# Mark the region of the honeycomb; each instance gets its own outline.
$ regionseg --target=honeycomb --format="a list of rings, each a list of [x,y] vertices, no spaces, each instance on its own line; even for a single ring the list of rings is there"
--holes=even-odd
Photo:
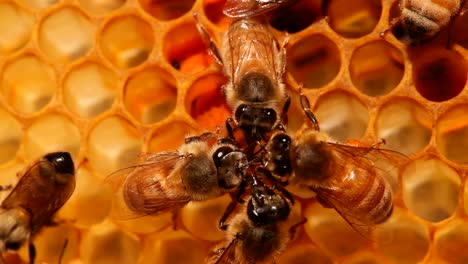
[[[17,183],[17,172],[45,153],[58,150],[70,151],[78,167],[76,188],[72,197],[58,213],[59,225],[46,228],[35,238],[39,263],[57,263],[65,240],[69,240],[62,263],[82,264],[129,263],[202,263],[212,247],[224,239],[224,233],[217,228],[217,222],[230,200],[228,195],[205,202],[190,202],[180,213],[174,224],[170,214],[143,217],[122,221],[108,218],[112,192],[101,182],[112,172],[131,165],[141,151],[154,152],[178,148],[185,136],[216,129],[232,113],[219,90],[226,79],[208,52],[199,34],[192,13],[197,12],[200,21],[218,42],[232,21],[222,14],[223,0],[180,0],[176,1],[140,0],[0,0],[0,185]],[[308,217],[308,222],[299,229],[298,236],[275,263],[468,263],[468,187],[465,183],[468,175],[468,97],[467,77],[468,41],[468,15],[458,17],[454,22],[451,48],[446,49],[447,29],[431,42],[421,47],[406,47],[390,33],[379,37],[398,13],[397,0],[382,0],[330,1],[326,19],[320,13],[320,0],[303,0],[274,14],[269,19],[274,35],[280,38],[288,30],[290,40],[287,47],[287,79],[293,103],[289,113],[289,129],[294,130],[302,126],[303,116],[298,97],[298,85],[302,83],[323,130],[339,141],[355,138],[370,142],[385,138],[386,147],[409,155],[409,161],[391,180],[395,193],[395,209],[391,218],[376,229],[377,233],[391,235],[390,243],[376,243],[359,235],[333,210],[323,208],[309,193],[301,193],[294,212]],[[12,264],[27,260],[27,249],[23,248],[9,254],[6,259]],[[8,192],[1,192],[0,198],[5,198]]]

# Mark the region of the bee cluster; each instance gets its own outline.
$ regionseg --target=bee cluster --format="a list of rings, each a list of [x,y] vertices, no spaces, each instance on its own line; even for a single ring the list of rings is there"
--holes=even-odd
[[[372,239],[372,229],[389,218],[393,210],[393,197],[391,188],[375,164],[379,160],[384,160],[398,167],[407,159],[403,154],[380,148],[382,142],[371,145],[356,141],[348,144],[333,143],[320,129],[306,96],[301,94],[300,100],[306,122],[303,128],[292,137],[286,132],[287,120],[286,116],[290,103],[283,79],[285,69],[287,36],[281,44],[276,41],[263,18],[263,14],[289,1],[227,1],[224,11],[227,15],[236,18],[227,31],[219,48],[195,15],[198,29],[216,62],[220,64],[229,80],[223,87],[227,103],[233,110],[233,117],[226,120],[225,131],[210,132],[186,138],[184,144],[174,151],[144,154],[140,167],[120,171],[107,179],[116,192],[112,213],[114,217],[122,219],[171,211],[175,214],[182,207],[191,201],[204,201],[229,193],[232,200],[219,221],[219,228],[226,231],[226,240],[216,247],[206,263],[272,263],[294,237],[296,229],[307,221],[305,217],[294,222],[290,215],[295,196],[287,189],[314,191],[317,195],[316,199],[325,207],[335,209],[354,229],[367,238]]]
[[[316,199],[324,208],[333,208],[361,235],[370,240],[379,240],[372,234],[375,226],[386,221],[393,213],[393,192],[386,178],[389,171],[376,165],[382,161],[397,171],[409,158],[398,152],[382,148],[384,141],[369,144],[358,141],[335,143],[323,132],[311,109],[308,98],[301,93],[300,102],[305,123],[302,128],[294,133],[288,131],[287,113],[291,104],[284,77],[287,57],[285,46],[289,43],[287,35],[279,43],[271,33],[265,18],[271,11],[298,2],[294,0],[230,0],[225,3],[224,13],[234,19],[219,46],[194,13],[197,28],[215,61],[221,66],[228,80],[223,87],[226,102],[233,109],[232,118],[228,118],[223,128],[187,138],[177,150],[141,154],[138,165],[114,172],[104,181],[113,188],[111,218],[122,220],[173,212],[174,230],[178,228],[175,221],[181,208],[193,201],[205,201],[228,194],[231,200],[219,221],[219,229],[224,230],[227,237],[214,248],[205,263],[273,263],[295,237],[296,230],[307,221],[305,217],[298,219],[291,216],[297,191],[313,191]],[[33,239],[42,227],[56,224],[51,217],[70,199],[75,187],[75,166],[69,152],[54,152],[46,155],[28,167],[15,187],[1,186],[0,191],[13,189],[0,205],[0,264],[8,263],[2,253],[8,250],[18,250],[24,243],[29,243],[29,263],[34,263],[36,254]],[[390,30],[403,42],[409,45],[418,45],[433,38],[461,12],[465,2],[448,3],[444,7],[449,14],[442,19],[431,18],[438,10],[422,10],[416,2],[400,1],[401,16],[394,20]],[[322,10],[326,15],[329,1],[323,1]]]

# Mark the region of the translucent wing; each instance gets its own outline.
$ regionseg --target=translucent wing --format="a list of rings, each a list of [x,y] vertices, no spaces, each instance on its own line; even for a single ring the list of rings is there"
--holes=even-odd
[[[177,183],[177,178],[171,179],[171,173],[178,162],[182,162],[187,157],[176,151],[168,151],[170,152],[150,153],[144,153],[140,155],[140,164],[126,168],[113,173],[106,178],[105,183],[111,187],[114,193],[112,201],[111,217],[118,219],[130,219],[147,215],[162,213],[172,210],[187,203],[190,199],[186,194],[177,190],[165,190],[167,183],[173,180]]]
[[[41,160],[33,164],[23,175],[15,187],[2,203],[0,207],[5,208],[22,207],[31,213],[31,228],[33,236],[44,225],[50,224],[53,216],[71,196],[75,187],[75,176],[71,176],[65,184],[58,184],[54,175],[41,175],[41,173],[51,173],[55,170],[41,169],[41,166],[52,166],[49,162]]]
[[[224,6],[223,11],[224,14],[230,17],[237,18],[242,18],[251,17],[263,14],[272,10],[280,6],[290,2],[294,2],[297,0],[227,0]]]
[[[242,72],[247,69],[251,69],[253,65],[262,69],[266,75],[276,77],[277,66],[275,60],[277,44],[266,25],[255,20],[246,19],[237,21],[232,24],[228,33],[229,48],[231,63],[231,73],[233,86],[240,81],[240,78],[247,72]]]

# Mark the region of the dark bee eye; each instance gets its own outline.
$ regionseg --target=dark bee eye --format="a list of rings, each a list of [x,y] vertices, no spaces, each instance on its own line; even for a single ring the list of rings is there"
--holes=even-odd
[[[216,167],[219,168],[221,165],[222,161],[221,161],[223,157],[224,157],[229,153],[233,152],[235,150],[232,148],[227,146],[224,146],[220,147],[214,152],[212,157]]]
[[[283,197],[276,193],[270,189],[262,188],[255,188],[252,192],[247,208],[247,212],[250,220],[254,223],[259,226],[263,225],[272,224],[279,221],[285,220],[288,216],[290,212],[290,208],[288,204]]]
[[[64,174],[74,174],[74,166],[73,161],[70,154],[67,152],[54,152],[56,153],[51,153],[44,156],[45,159],[53,164],[55,169],[57,173]]]

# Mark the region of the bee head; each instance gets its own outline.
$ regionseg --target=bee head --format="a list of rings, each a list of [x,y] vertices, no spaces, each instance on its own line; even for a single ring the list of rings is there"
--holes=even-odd
[[[392,32],[395,37],[407,45],[411,45],[414,46],[419,45],[430,39],[434,37],[434,33],[433,35],[432,32],[437,32],[437,29],[432,29],[433,26],[423,22],[417,15],[412,14],[408,14],[400,19],[393,25]]]
[[[258,132],[261,135],[271,130],[276,122],[277,120],[277,114],[275,110],[271,108],[267,108],[257,107],[252,105],[242,104],[236,109],[235,114],[235,118],[240,128],[244,130],[247,135],[255,136]]]
[[[262,226],[276,223],[280,221],[286,220],[289,215],[290,211],[290,206],[282,196],[276,193],[272,189],[265,187],[256,187],[252,190],[251,197],[248,203],[247,208],[247,213],[249,218],[254,224],[258,226]]]
[[[230,190],[236,187],[241,183],[244,172],[246,170],[247,158],[245,154],[239,151],[235,151],[232,147],[228,146],[220,146],[213,154],[213,160],[217,169],[218,175],[218,182],[219,186],[227,190]]]
[[[56,174],[56,179],[58,183],[66,183],[70,177],[71,176],[73,176],[75,172],[74,165],[73,161],[70,154],[67,152],[53,152],[55,153],[50,153],[44,156],[44,159],[50,163],[52,165],[55,170]]]

